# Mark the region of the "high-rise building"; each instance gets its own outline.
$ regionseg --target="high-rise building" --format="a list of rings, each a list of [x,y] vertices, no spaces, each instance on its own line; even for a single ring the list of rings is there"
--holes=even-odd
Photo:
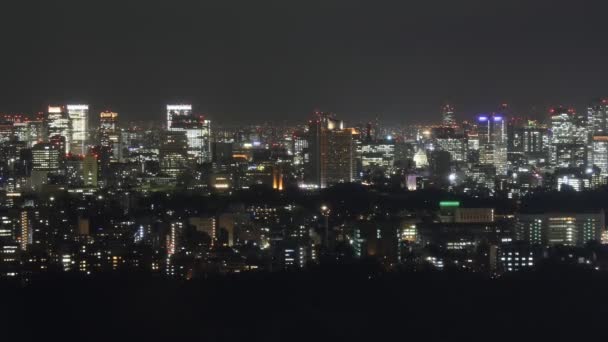
[[[551,117],[551,147],[550,151],[552,164],[557,167],[578,167],[587,163],[587,143],[588,139],[586,127],[586,118],[577,114],[574,110],[561,108],[550,109]]]
[[[454,108],[451,104],[447,104],[443,106],[442,111],[442,124],[445,126],[455,126],[456,124],[455,116],[454,112]]]
[[[60,153],[58,149],[54,144],[50,143],[40,143],[35,145],[32,149],[32,170],[39,171],[54,171],[58,170],[59,166]]]
[[[309,122],[309,130],[308,134],[309,142],[309,178],[312,183],[322,188],[341,182],[351,182],[355,179],[356,173],[356,166],[355,153],[356,149],[354,135],[356,130],[348,128],[345,130],[343,122],[334,118],[332,114],[326,113],[316,112],[314,119]]]
[[[463,134],[457,134],[453,127],[438,127],[432,129],[432,135],[436,146],[440,149],[446,151],[450,154],[452,160],[457,161],[466,161],[467,142]]]
[[[71,148],[70,152],[73,154],[84,155],[86,152],[86,146],[88,139],[88,126],[89,106],[82,104],[73,104],[71,105],[67,105],[67,112],[71,125]]]
[[[202,116],[198,115],[194,115],[189,111],[184,111],[173,113],[171,117],[171,125],[168,131],[185,131],[188,144],[188,148],[187,150],[189,158],[197,163],[209,162],[212,158],[211,151],[211,121],[206,119]]]
[[[588,108],[587,116],[588,127],[589,133],[593,136],[597,135],[600,136],[608,135],[608,99],[601,99],[593,102]]]
[[[326,185],[330,185],[338,183],[342,183],[353,182],[356,177],[356,169],[355,150],[356,152],[355,139],[356,131],[352,128],[341,129],[330,132],[328,139],[328,147],[326,165],[324,172],[324,178],[322,172],[322,180],[324,179]]]
[[[32,161],[31,184],[32,188],[36,188],[47,183],[49,173],[55,172],[59,169],[60,153],[56,145],[51,143],[38,143],[32,149]]]
[[[505,119],[502,115],[494,114],[489,115],[482,115],[478,117],[479,127],[479,160],[480,164],[490,165],[494,165],[497,175],[507,175],[507,139]]]
[[[608,99],[595,100],[588,108],[587,124],[589,137],[588,158],[588,166],[594,165],[600,169],[600,174],[603,178],[608,176]]]
[[[591,147],[589,152],[590,156],[590,164],[596,166],[600,169],[600,175],[604,177],[608,177],[608,135],[597,135],[591,137]]]
[[[534,121],[529,121],[521,127],[519,137],[521,139],[520,144],[522,153],[527,159],[529,164],[534,165],[540,163],[544,163],[548,161],[548,154],[549,146],[546,145],[548,134],[547,128],[538,124]]]
[[[67,148],[66,137],[64,136],[58,135],[54,135],[49,138],[49,143],[53,144],[55,147],[59,152],[60,158],[63,159],[67,154]]]
[[[100,125],[99,127],[100,131],[115,132],[118,128],[118,113],[110,111],[104,111],[100,113]]]
[[[31,148],[36,144],[42,142],[47,141],[48,137],[48,134],[43,120],[28,120],[26,123],[27,127],[27,131],[28,135],[25,141],[27,142],[27,146]]]
[[[184,171],[187,166],[187,139],[185,131],[166,131],[164,133],[159,151],[159,155],[161,171],[166,174],[175,177],[183,171]]]
[[[48,137],[61,136],[65,138],[65,150],[68,154],[71,150],[72,128],[70,119],[64,107],[60,106],[49,106],[48,109],[47,123],[48,127]]]
[[[188,104],[175,104],[166,106],[167,114],[167,130],[171,129],[173,126],[173,122],[176,117],[183,116],[189,117],[192,116],[192,105]]]
[[[118,113],[109,111],[100,112],[100,122],[99,131],[100,145],[105,148],[109,149],[112,161],[120,161],[122,158],[122,146],[121,133],[118,127]]]

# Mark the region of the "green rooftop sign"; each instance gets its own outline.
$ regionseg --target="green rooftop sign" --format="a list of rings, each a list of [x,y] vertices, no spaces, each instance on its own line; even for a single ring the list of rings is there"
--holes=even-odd
[[[460,206],[460,202],[458,201],[441,201],[439,204],[440,207],[458,207]]]

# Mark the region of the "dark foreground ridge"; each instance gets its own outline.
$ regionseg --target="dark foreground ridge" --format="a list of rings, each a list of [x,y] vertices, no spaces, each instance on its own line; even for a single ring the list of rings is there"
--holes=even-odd
[[[61,340],[148,341],[371,341],[422,339],[426,341],[544,341],[552,339],[576,341],[602,332],[608,310],[608,273],[570,269],[548,269],[496,279],[490,279],[470,274],[443,272],[384,274],[358,267],[358,269],[330,268],[294,273],[252,274],[181,282],[148,276],[124,275],[97,276],[93,279],[64,277],[37,281],[29,285],[2,282],[2,320],[5,332],[24,341],[57,338]]]

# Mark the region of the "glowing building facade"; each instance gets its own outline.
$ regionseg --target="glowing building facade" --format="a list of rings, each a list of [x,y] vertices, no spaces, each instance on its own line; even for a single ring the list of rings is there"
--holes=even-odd
[[[88,126],[89,106],[84,104],[74,104],[70,105],[67,105],[67,112],[69,120],[71,124],[70,151],[73,154],[83,155],[86,154],[86,146],[88,139]]]

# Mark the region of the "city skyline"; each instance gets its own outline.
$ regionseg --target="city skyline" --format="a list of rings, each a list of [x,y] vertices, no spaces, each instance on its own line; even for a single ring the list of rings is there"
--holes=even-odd
[[[256,1],[162,0],[34,0],[6,2],[0,12],[0,279],[2,335],[20,341],[48,339],[120,341],[127,338],[145,341],[388,341],[397,340],[454,341],[585,340],[588,334],[604,335],[608,291],[608,60],[607,0],[429,0],[425,1],[363,0]]]
[[[576,105],[564,105],[560,103],[548,105],[536,111],[522,112],[516,110],[507,103],[501,102],[478,112],[462,112],[453,101],[447,101],[437,104],[434,112],[419,118],[390,119],[380,113],[370,113],[364,116],[358,116],[347,113],[336,112],[330,108],[325,109],[311,108],[307,111],[293,114],[294,116],[284,117],[277,121],[283,124],[304,124],[306,120],[317,112],[328,112],[337,114],[351,125],[368,121],[372,119],[380,121],[387,125],[414,125],[445,124],[445,115],[446,105],[450,108],[450,120],[459,121],[476,121],[479,116],[497,114],[504,115],[506,119],[520,118],[538,121],[544,123],[550,123],[553,111],[560,108],[565,108],[585,116],[591,106],[600,101],[606,101],[608,96],[591,96],[587,102]],[[0,110],[0,115],[23,115],[31,117],[48,112],[48,107],[86,106],[91,115],[96,116],[103,112],[114,112],[119,113],[124,123],[153,123],[167,126],[167,106],[191,106],[192,114],[216,121],[222,125],[232,126],[242,124],[266,124],[277,120],[252,117],[245,119],[234,119],[218,113],[203,112],[200,107],[191,102],[185,101],[166,102],[158,105],[154,111],[147,114],[145,118],[134,118],[112,106],[101,106],[83,102],[72,102],[58,102],[42,105],[34,111],[27,111],[23,109],[10,112]],[[88,125],[95,127],[99,123],[93,119]]]

